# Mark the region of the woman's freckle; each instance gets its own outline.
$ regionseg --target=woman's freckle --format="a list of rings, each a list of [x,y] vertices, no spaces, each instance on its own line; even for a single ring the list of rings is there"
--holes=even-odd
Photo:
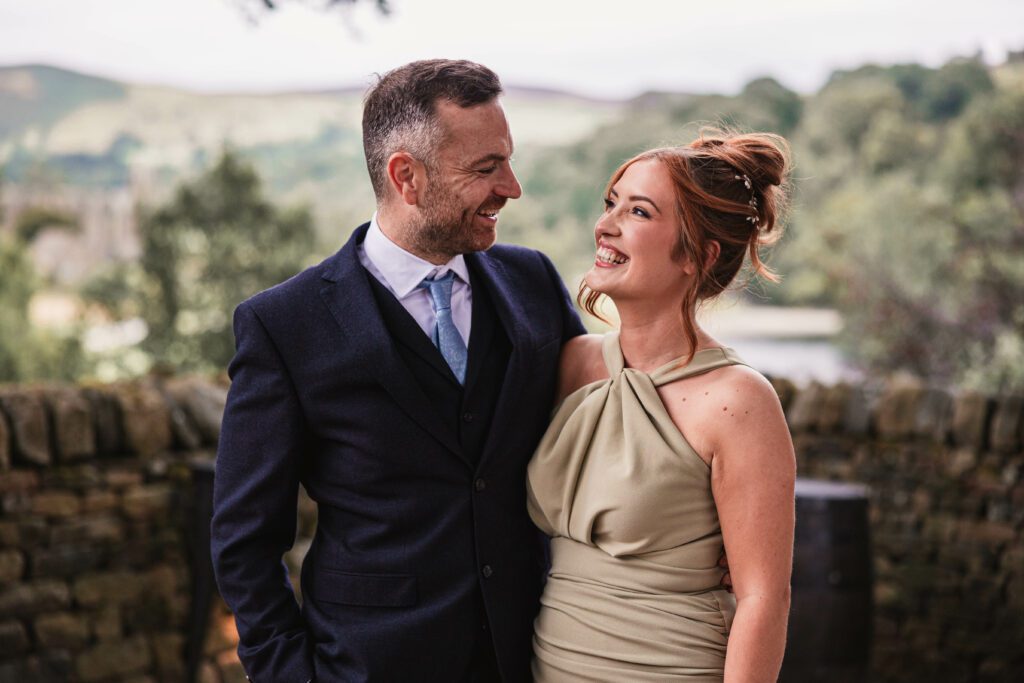
[[[723,406],[722,410],[725,411],[727,410],[727,406]]]
[[[705,395],[708,395],[709,392],[705,392],[704,396]]]

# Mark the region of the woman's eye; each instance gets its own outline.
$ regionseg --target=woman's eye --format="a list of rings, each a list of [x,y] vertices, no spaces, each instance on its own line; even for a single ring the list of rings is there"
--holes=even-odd
[[[612,200],[608,198],[604,198],[604,203],[605,211],[607,211],[614,207],[614,204]]]
[[[632,210],[633,213],[640,216],[644,218],[650,218],[650,214],[645,210],[639,207],[634,207]]]

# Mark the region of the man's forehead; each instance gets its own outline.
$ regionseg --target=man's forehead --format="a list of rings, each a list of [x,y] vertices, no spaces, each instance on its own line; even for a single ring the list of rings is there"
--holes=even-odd
[[[469,107],[461,107],[447,100],[439,101],[437,107],[438,117],[444,129],[445,146],[454,146],[462,148],[465,152],[482,156],[490,154],[506,157],[510,156],[512,151],[512,138],[504,111],[499,101],[496,99],[486,103]]]

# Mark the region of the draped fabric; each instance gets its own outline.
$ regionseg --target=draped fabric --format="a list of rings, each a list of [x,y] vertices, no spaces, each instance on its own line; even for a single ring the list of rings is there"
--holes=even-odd
[[[610,377],[581,387],[562,402],[528,467],[528,510],[535,524],[551,537],[552,563],[535,626],[533,675],[539,683],[554,681],[668,681],[709,682],[722,680],[727,639],[735,608],[734,597],[719,586],[724,571],[717,564],[724,546],[710,483],[710,469],[674,425],[658,394],[657,387],[743,361],[728,347],[699,350],[688,365],[677,359],[649,374],[625,366],[616,331],[603,339],[603,355]]]

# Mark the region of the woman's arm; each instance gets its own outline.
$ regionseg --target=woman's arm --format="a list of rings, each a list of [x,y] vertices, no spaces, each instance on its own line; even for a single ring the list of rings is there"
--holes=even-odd
[[[715,409],[707,425],[712,448],[712,489],[722,529],[737,606],[728,642],[724,683],[775,683],[784,654],[789,607],[795,518],[794,505],[795,457],[789,431],[777,396],[768,381],[750,368],[737,366],[729,370],[726,410]]]
[[[603,336],[594,334],[584,334],[569,339],[562,347],[559,365],[556,402],[558,406],[564,398],[586,384],[608,377],[604,364],[601,347]]]

